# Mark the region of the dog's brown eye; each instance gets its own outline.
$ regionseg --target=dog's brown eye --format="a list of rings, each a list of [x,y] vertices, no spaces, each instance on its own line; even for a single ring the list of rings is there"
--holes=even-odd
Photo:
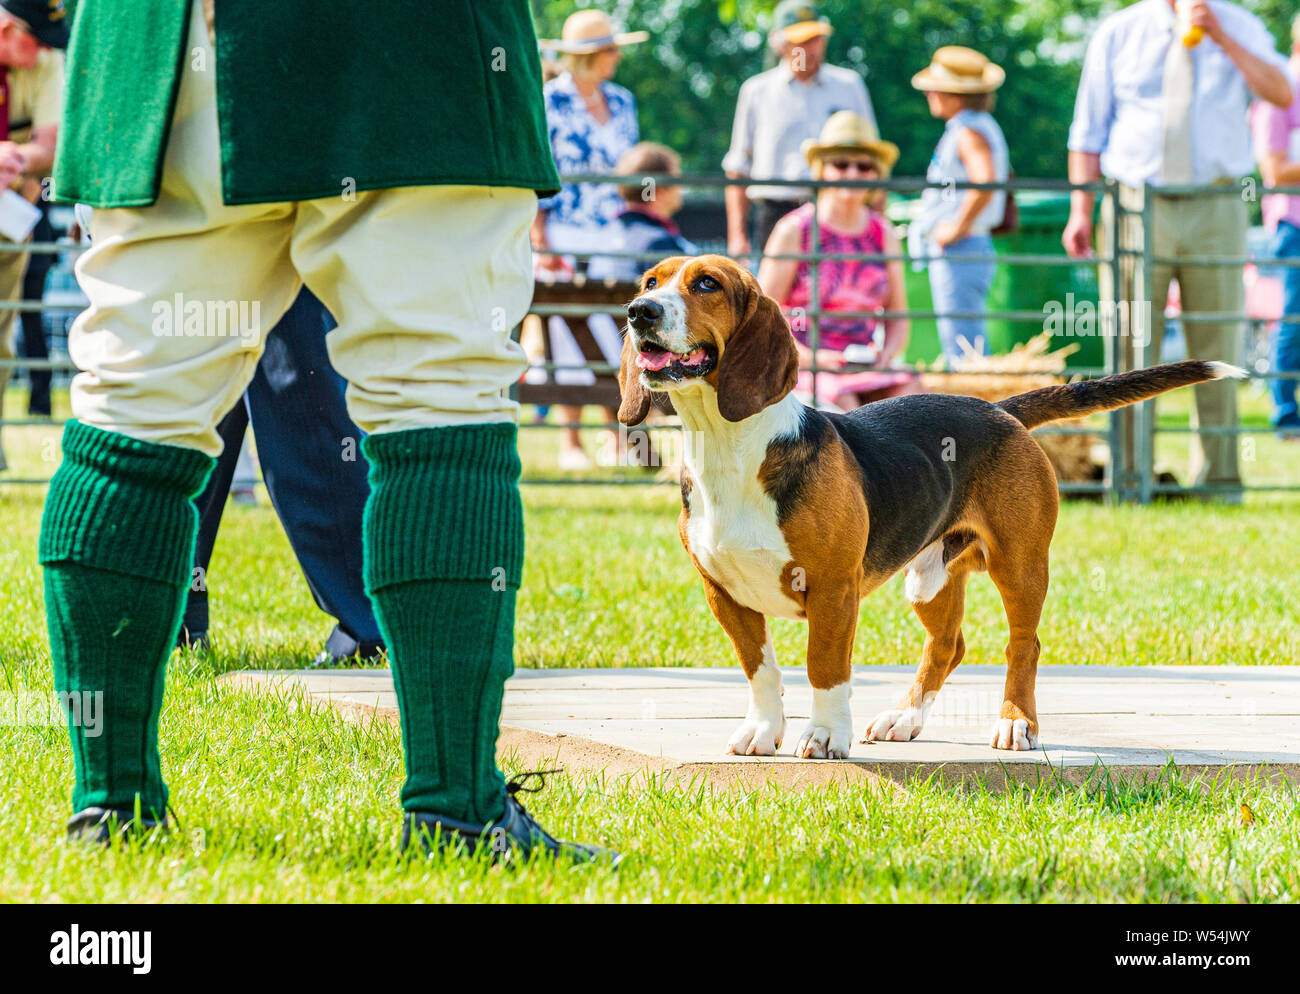
[[[652,289],[657,286],[657,278],[653,277],[649,277],[646,281],[645,288],[647,290]]]
[[[720,289],[720,285],[717,280],[709,276],[700,276],[695,283],[695,288],[703,292],[712,292]]]

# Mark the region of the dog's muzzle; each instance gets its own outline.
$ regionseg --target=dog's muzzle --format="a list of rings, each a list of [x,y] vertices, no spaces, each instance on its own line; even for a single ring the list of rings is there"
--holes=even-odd
[[[637,354],[634,363],[648,379],[663,383],[667,381],[680,382],[684,380],[708,375],[716,367],[716,352],[711,345],[698,345],[681,352],[672,351],[662,342],[657,340],[656,332],[660,331],[665,312],[661,303],[647,296],[641,296],[626,307],[630,332]]]
[[[661,304],[647,297],[640,297],[630,303],[627,308],[627,314],[630,325],[637,331],[647,331],[655,327],[662,319],[664,315],[664,310]]]

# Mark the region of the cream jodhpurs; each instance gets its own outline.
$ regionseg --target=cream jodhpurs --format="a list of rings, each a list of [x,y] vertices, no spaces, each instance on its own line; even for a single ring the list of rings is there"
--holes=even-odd
[[[367,432],[515,420],[518,406],[506,394],[526,366],[523,351],[509,336],[528,308],[533,288],[528,228],[538,205],[532,190],[467,186],[413,187],[355,193],[353,177],[341,175],[338,198],[238,206],[224,206],[212,52],[204,60],[189,57],[183,74],[156,203],[145,208],[95,210],[91,226],[92,246],[78,261],[75,271],[91,303],[70,331],[69,352],[79,370],[70,390],[73,415],[85,423],[143,440],[195,448],[215,457],[222,448],[214,426],[241,396],[261,356],[263,341],[306,283],[340,323],[326,340],[333,365],[349,382],[347,398],[352,418]],[[199,4],[195,3],[188,50],[210,47]]]

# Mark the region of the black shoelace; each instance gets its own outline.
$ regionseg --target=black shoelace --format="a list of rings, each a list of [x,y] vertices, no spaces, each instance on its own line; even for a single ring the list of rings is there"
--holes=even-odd
[[[522,804],[516,796],[520,793],[538,793],[546,787],[545,779],[547,775],[561,772],[560,768],[555,769],[528,771],[515,774],[506,785],[506,791],[508,795],[515,798],[516,802]],[[534,777],[539,781],[536,786],[530,787],[525,785]]]
[[[558,769],[528,771],[513,775],[506,785],[507,796],[516,806],[530,833],[551,845],[556,844],[555,839],[541,827],[527,810],[518,796],[522,793],[538,793],[546,786],[545,777],[549,774],[562,772]],[[526,786],[534,777],[538,781],[536,786]]]

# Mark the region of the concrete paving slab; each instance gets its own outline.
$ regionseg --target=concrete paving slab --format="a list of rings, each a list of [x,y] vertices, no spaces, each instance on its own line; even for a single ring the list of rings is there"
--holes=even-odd
[[[946,781],[978,776],[990,782],[1033,779],[1052,770],[1078,781],[1099,762],[1118,772],[1156,772],[1170,760],[1196,773],[1245,775],[1261,772],[1296,780],[1300,774],[1300,667],[1139,667],[1041,666],[1037,677],[1042,746],[1037,752],[1001,752],[988,747],[988,732],[1001,704],[1004,667],[967,665],[948,680],[920,737],[910,743],[856,743],[846,761],[809,761],[795,758],[791,752],[811,709],[811,689],[802,668],[783,668],[788,728],[780,755],[769,758],[727,756],[722,749],[747,708],[746,680],[740,669],[519,670],[506,686],[501,744],[530,762],[559,755],[565,765],[626,771],[653,767],[739,780],[779,772],[787,781],[822,782],[856,771],[903,781],[916,774],[939,773]],[[357,714],[396,719],[396,700],[389,672],[380,670],[244,671],[226,677],[243,688],[298,695]],[[871,717],[892,703],[914,674],[911,666],[855,667],[852,702],[855,730],[862,733]]]

